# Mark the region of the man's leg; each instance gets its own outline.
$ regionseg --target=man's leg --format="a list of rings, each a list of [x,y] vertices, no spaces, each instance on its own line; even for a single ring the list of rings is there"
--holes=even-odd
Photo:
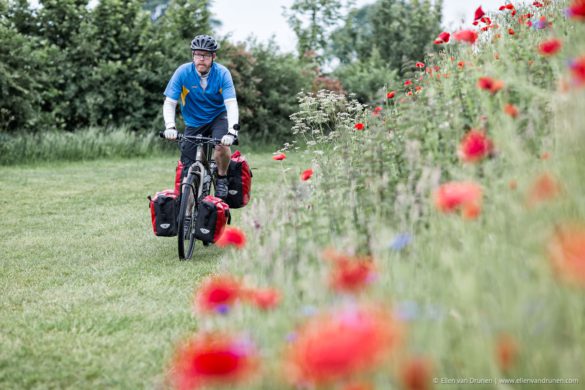
[[[231,154],[230,147],[222,145],[215,145],[214,158],[217,165],[217,178],[215,184],[215,196],[225,200],[228,195],[228,180],[227,175]],[[211,124],[213,138],[220,139],[228,132],[227,114],[224,112],[217,117]]]
[[[214,158],[217,164],[218,172],[218,176],[226,176],[229,165],[231,153],[230,147],[221,145],[216,145],[215,147]]]

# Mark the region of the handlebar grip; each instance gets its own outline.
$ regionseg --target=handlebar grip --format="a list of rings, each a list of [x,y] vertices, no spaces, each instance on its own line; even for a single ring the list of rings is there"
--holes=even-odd
[[[165,139],[164,132],[166,131],[160,131],[159,133],[159,137]],[[178,140],[182,139],[183,135],[182,133],[177,133],[177,140]]]

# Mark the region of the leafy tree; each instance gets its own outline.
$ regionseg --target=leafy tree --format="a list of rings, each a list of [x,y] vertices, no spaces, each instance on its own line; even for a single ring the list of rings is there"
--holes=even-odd
[[[408,61],[415,61],[423,58],[433,39],[440,31],[442,0],[436,0],[433,5],[430,0],[378,0],[376,3],[362,7],[349,13],[343,26],[335,31],[331,37],[332,43],[329,48],[329,53],[339,59],[342,64],[348,64],[359,59],[362,63],[371,56],[375,47],[378,51],[381,58],[389,67],[403,73],[403,64]]]
[[[328,26],[335,26],[338,22],[342,20],[342,10],[344,6],[344,1],[340,0],[295,0],[287,13],[285,12],[289,25],[296,35],[298,40],[297,46],[300,58],[308,52],[318,52],[322,53],[328,45],[328,40],[329,32]]]

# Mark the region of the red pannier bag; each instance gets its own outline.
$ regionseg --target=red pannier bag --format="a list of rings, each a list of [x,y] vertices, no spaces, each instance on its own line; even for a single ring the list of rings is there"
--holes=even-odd
[[[184,164],[179,160],[177,164],[176,170],[175,181],[175,192],[179,197],[181,194],[181,185],[183,177],[184,171]]]
[[[203,199],[198,208],[198,211],[195,230],[195,237],[200,240],[206,243],[213,243],[217,241],[225,229],[225,225],[231,221],[229,206],[219,198],[209,195]]]
[[[229,206],[229,207],[234,209],[243,207],[247,205],[250,199],[252,179],[252,172],[249,165],[244,156],[241,155],[240,151],[237,150],[232,154],[228,169],[228,195],[225,201]]]
[[[150,204],[151,217],[154,234],[158,236],[172,237],[177,235],[178,226],[177,221],[178,207],[179,209],[178,196],[174,190],[168,189],[163,191],[157,192],[154,198],[148,197]]]

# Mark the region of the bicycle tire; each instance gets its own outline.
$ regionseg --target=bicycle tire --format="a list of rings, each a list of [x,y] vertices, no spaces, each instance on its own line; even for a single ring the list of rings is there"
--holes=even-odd
[[[179,212],[178,235],[178,252],[180,260],[186,260],[191,259],[194,250],[195,240],[196,242],[194,228],[199,204],[197,194],[199,186],[199,176],[191,176],[182,186],[181,200]]]

